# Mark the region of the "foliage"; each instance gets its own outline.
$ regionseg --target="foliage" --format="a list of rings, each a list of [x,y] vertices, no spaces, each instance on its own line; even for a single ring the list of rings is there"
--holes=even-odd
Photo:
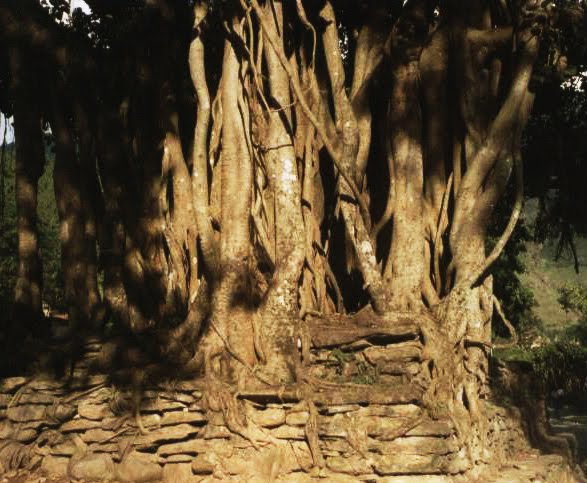
[[[535,371],[541,378],[549,391],[562,389],[567,396],[572,398],[584,396],[587,392],[587,347],[581,344],[577,341],[567,340],[561,340],[544,346],[537,349],[534,354],[533,361]]]
[[[53,180],[54,158],[50,151],[46,150],[47,161],[44,172],[39,181],[38,202],[39,240],[43,270],[43,300],[54,308],[62,307],[63,301],[62,276],[60,258],[59,223],[53,190]],[[4,205],[0,212],[1,216],[0,221],[0,307],[10,307],[12,301],[17,267],[17,243],[15,191],[15,169],[13,145],[9,145],[5,152],[4,174],[0,179],[4,182],[2,186]]]
[[[535,371],[541,377],[549,391],[562,389],[567,397],[574,398],[586,397],[587,391],[587,287],[577,284],[564,286],[560,291],[559,303],[567,310],[577,310],[582,314],[579,321],[566,329],[552,342],[536,348],[532,357]]]
[[[585,317],[587,314],[587,288],[579,284],[568,284],[559,289],[559,296],[558,301],[566,312],[575,311],[579,311]]]
[[[372,385],[377,383],[379,379],[379,372],[377,367],[372,366],[364,360],[357,360],[357,359],[354,353],[344,351],[339,348],[333,349],[330,355],[336,362],[336,370],[341,379],[341,382],[349,382],[356,384]],[[349,381],[342,380],[345,374],[345,370],[348,366],[352,366],[352,374]]]
[[[537,304],[533,292],[521,282],[519,275],[526,271],[523,255],[526,251],[526,244],[531,238],[530,228],[521,219],[517,225],[501,256],[494,264],[491,269],[494,293],[500,302],[505,314],[510,322],[520,331],[525,331],[540,325],[540,321],[533,315],[532,308]],[[490,227],[490,234],[487,244],[488,249],[492,248],[507,223],[507,214],[511,207],[511,201],[507,198],[497,206],[493,224]],[[492,326],[496,335],[505,336],[509,334],[496,312],[494,310]]]

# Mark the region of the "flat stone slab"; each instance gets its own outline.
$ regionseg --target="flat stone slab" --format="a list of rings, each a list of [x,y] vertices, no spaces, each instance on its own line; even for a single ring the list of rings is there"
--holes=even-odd
[[[6,410],[6,417],[12,421],[19,422],[41,421],[46,418],[46,411],[47,407],[43,405],[22,405],[18,406],[12,406]]]
[[[175,425],[186,423],[199,425],[203,425],[207,422],[207,418],[203,414],[199,412],[183,411],[173,411],[171,412],[165,412],[162,417],[159,424],[162,426],[166,426]]]
[[[24,377],[11,377],[0,380],[0,392],[5,393],[12,393],[19,389],[27,383],[28,379]]]
[[[195,437],[201,429],[189,424],[179,424],[179,425],[151,430],[145,435],[137,436],[135,444],[139,445],[146,444],[163,444],[183,440],[189,437]]]

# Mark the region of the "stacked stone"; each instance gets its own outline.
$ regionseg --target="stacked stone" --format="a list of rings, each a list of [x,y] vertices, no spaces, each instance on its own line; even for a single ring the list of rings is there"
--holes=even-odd
[[[38,377],[29,381],[21,377],[2,380],[0,387],[0,463],[6,471],[18,452],[20,465],[31,468],[38,467],[46,473],[84,480],[155,481],[162,479],[162,467],[168,459],[157,454],[157,449],[162,445],[197,437],[207,421],[204,411],[199,404],[202,394],[189,383],[179,383],[171,389],[167,387],[154,387],[140,395],[140,421],[147,434],[142,434],[133,413],[133,395],[131,390],[117,388],[108,384],[106,376],[98,375],[90,376],[77,372],[69,381],[56,381],[46,377]]]
[[[380,345],[371,343],[367,341],[360,341],[341,348],[324,348],[313,351],[313,360],[311,372],[314,376],[322,380],[341,383],[380,384],[394,385],[407,383],[420,373],[422,345],[418,339]]]
[[[16,467],[73,480],[96,481],[168,481],[176,483],[216,480],[257,482],[276,481],[369,481],[406,483],[451,481],[447,475],[460,473],[467,468],[450,421],[432,421],[422,407],[423,380],[420,373],[422,346],[416,329],[411,325],[382,327],[375,329],[363,325],[335,331],[317,330],[311,337],[312,345],[306,367],[316,383],[305,389],[295,386],[278,391],[258,389],[238,392],[240,403],[239,424],[229,423],[222,412],[205,411],[203,399],[204,381],[174,381],[142,387],[139,395],[128,385],[114,384],[109,377],[96,373],[99,362],[115,346],[95,340],[86,341],[84,358],[76,364],[74,374],[61,380],[41,375],[31,378],[16,377],[0,381],[0,472]],[[331,342],[332,333],[341,340]]]

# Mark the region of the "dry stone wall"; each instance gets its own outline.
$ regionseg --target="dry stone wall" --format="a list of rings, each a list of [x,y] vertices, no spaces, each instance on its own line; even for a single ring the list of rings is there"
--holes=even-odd
[[[305,359],[310,377],[316,381],[311,392],[295,387],[285,387],[278,392],[261,389],[241,391],[235,394],[242,410],[241,419],[247,430],[246,434],[228,423],[222,411],[211,411],[207,402],[205,384],[200,380],[171,380],[143,385],[138,393],[136,386],[118,383],[112,376],[98,373],[96,362],[112,349],[98,340],[87,341],[85,354],[70,377],[58,379],[46,374],[0,380],[0,473],[19,468],[61,477],[66,480],[139,482],[156,481],[174,482],[225,481],[267,482],[354,481],[410,483],[445,483],[470,468],[450,420],[430,420],[420,401],[426,380],[420,372],[422,347],[416,329],[410,325],[383,328],[379,325],[376,331],[366,326],[347,330],[327,331],[323,328],[310,336],[312,345]],[[497,447],[508,430],[508,418],[497,410],[489,425]]]

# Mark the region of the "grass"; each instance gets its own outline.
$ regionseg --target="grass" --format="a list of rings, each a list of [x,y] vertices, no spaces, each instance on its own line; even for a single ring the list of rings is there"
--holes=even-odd
[[[533,309],[536,316],[543,321],[545,332],[549,334],[554,334],[576,323],[580,316],[578,312],[572,311],[566,312],[558,301],[560,295],[559,290],[567,284],[579,284],[587,286],[587,238],[577,236],[575,240],[580,264],[580,273],[575,273],[572,258],[566,253],[556,262],[555,257],[556,241],[547,241],[543,243],[537,243],[531,242],[527,243],[527,252],[525,256],[526,272],[520,275],[521,282],[533,291],[537,304]]]

